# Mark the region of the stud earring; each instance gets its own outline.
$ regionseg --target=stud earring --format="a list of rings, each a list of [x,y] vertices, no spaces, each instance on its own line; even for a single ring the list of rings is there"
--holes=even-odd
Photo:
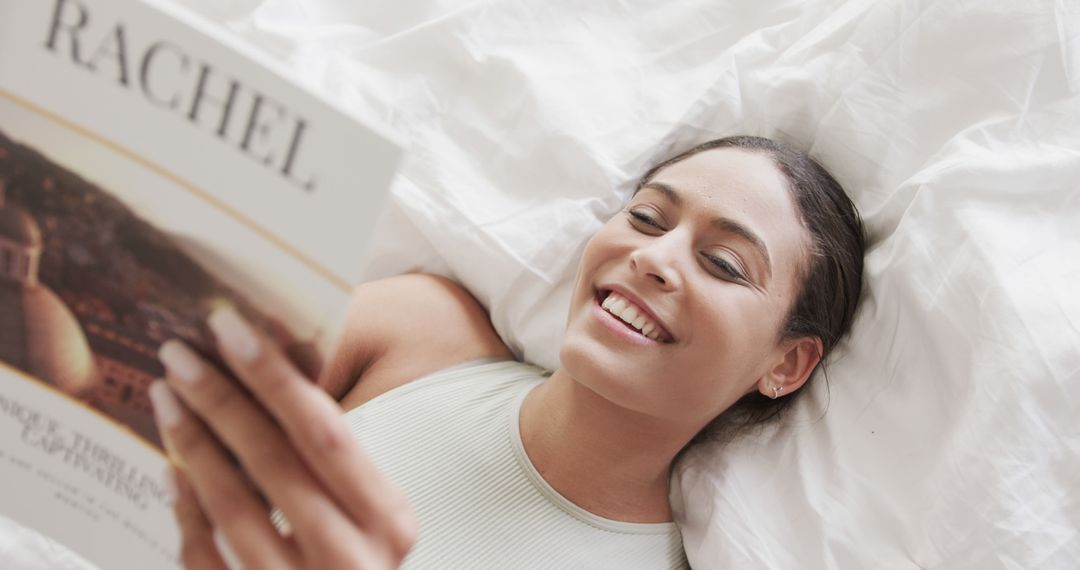
[[[776,399],[779,397],[779,393],[783,390],[783,386],[774,386],[773,388],[774,394],[772,398],[772,399]]]

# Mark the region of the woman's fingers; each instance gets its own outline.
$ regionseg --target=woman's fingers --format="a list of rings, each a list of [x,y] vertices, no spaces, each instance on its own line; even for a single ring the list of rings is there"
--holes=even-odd
[[[174,500],[173,511],[180,527],[181,537],[181,547],[180,554],[183,565],[189,570],[227,570],[228,566],[215,546],[213,528],[202,509],[190,485],[179,470],[171,466],[166,476],[172,481],[171,487]]]
[[[341,416],[341,409],[329,396],[301,375],[275,345],[252,328],[233,309],[220,309],[211,316],[209,322],[224,358],[232,370],[281,425],[304,460],[327,489],[357,523],[382,536],[395,554],[403,558],[414,542],[417,533],[415,517],[403,494],[382,474],[350,434]]]
[[[345,526],[344,516],[304,463],[294,447],[282,430],[256,401],[238,384],[223,374],[179,341],[170,341],[161,346],[159,355],[166,368],[170,385],[190,408],[203,419],[222,444],[232,451],[250,478],[296,528],[320,528],[320,537]],[[297,536],[303,548],[305,536]]]
[[[159,429],[168,449],[186,466],[186,473],[197,498],[178,502],[177,511],[186,538],[189,534],[194,542],[191,546],[185,544],[184,561],[206,562],[206,558],[193,550],[207,547],[204,524],[197,516],[203,512],[212,526],[222,530],[238,556],[250,568],[292,568],[298,557],[286,544],[270,522],[266,506],[261,502],[215,437],[179,400],[164,382],[155,382],[149,389]],[[178,480],[178,497],[183,493]]]

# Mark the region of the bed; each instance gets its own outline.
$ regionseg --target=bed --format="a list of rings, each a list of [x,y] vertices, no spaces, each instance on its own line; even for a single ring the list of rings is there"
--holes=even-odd
[[[286,63],[299,79],[363,117],[387,123],[406,138],[410,149],[367,262],[371,279],[416,269],[444,273],[462,282],[489,308],[496,328],[521,358],[554,368],[577,258],[587,238],[619,208],[649,164],[699,141],[736,133],[770,136],[808,150],[834,173],[859,206],[869,230],[865,296],[851,335],[828,363],[828,372],[783,424],[728,444],[699,446],[675,469],[672,499],[693,568],[1074,568],[1080,565],[1080,73],[1080,4],[1074,0],[859,0],[475,1],[401,0],[387,4],[339,0],[183,1]],[[0,562],[23,568],[80,567],[45,540],[6,521],[0,527]]]

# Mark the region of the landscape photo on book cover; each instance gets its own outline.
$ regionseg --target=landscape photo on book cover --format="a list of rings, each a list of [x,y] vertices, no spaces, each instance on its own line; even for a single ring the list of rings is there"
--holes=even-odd
[[[0,361],[115,419],[160,449],[161,442],[154,425],[148,394],[149,385],[165,373],[156,356],[159,345],[172,337],[184,340],[212,360],[219,362],[204,324],[206,315],[217,305],[228,302],[274,338],[301,368],[311,374],[319,369],[319,357],[311,343],[295,338],[283,323],[255,307],[186,253],[172,237],[145,221],[107,191],[46,157],[43,153],[10,139],[0,128]]]

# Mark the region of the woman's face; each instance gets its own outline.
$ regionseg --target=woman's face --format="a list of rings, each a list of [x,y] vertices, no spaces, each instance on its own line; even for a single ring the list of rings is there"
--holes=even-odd
[[[561,354],[562,365],[576,380],[617,405],[658,418],[703,426],[742,396],[756,389],[772,396],[773,371],[792,358],[790,342],[781,340],[779,332],[798,290],[799,274],[810,240],[801,223],[784,177],[766,155],[728,148],[703,151],[661,170],[587,244],[579,267]],[[632,305],[637,316],[624,308]]]

